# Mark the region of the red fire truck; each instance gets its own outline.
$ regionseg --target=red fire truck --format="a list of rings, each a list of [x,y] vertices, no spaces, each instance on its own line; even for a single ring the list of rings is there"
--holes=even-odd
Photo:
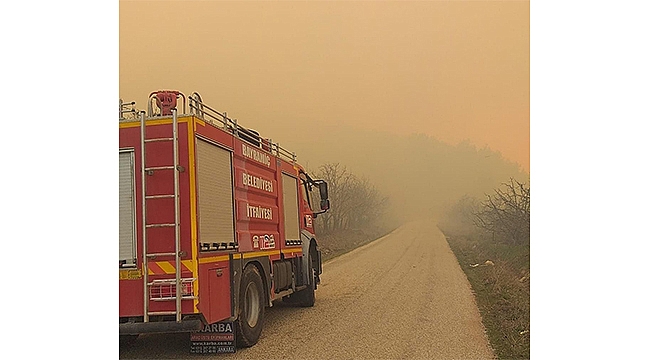
[[[322,268],[321,259],[312,220],[329,209],[326,181],[312,179],[296,161],[295,154],[203,103],[198,92],[188,97],[177,91],[158,91],[150,94],[146,112],[135,112],[134,103],[124,104],[120,99],[119,146],[119,299],[120,335],[129,336],[158,332],[193,332],[220,321],[234,322],[237,345],[243,347],[255,345],[261,333],[265,307],[280,299],[302,306],[313,306]],[[129,117],[126,105],[132,105]],[[182,104],[182,114],[176,108]]]

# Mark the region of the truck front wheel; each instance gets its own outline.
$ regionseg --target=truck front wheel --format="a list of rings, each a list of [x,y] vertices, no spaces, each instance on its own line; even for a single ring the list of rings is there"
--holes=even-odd
[[[260,336],[263,323],[265,305],[264,304],[264,289],[259,271],[255,265],[248,265],[243,272],[240,289],[239,300],[238,318],[235,322],[237,331],[236,340],[238,347],[249,347],[256,344]]]

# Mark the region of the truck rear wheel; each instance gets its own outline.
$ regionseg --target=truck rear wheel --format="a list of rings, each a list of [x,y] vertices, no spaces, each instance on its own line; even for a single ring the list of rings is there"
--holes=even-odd
[[[259,271],[255,265],[248,265],[243,272],[240,289],[238,316],[235,322],[237,334],[236,341],[238,347],[249,347],[255,345],[259,339],[261,333],[263,322],[265,305],[264,302],[264,289]]]

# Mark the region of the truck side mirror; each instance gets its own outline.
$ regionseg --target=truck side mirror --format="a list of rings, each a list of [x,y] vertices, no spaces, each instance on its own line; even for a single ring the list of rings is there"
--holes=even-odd
[[[329,199],[325,199],[320,201],[320,207],[322,211],[326,211],[330,208],[330,204]]]
[[[318,183],[320,193],[321,203],[321,208],[322,206],[322,200],[327,200],[328,198],[328,192],[327,183],[324,181],[322,181]]]

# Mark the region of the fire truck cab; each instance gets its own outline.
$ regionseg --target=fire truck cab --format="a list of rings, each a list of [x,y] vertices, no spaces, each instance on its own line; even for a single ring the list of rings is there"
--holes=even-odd
[[[120,103],[119,142],[119,297],[120,336],[157,332],[193,332],[220,321],[232,321],[235,325],[237,346],[244,347],[253,346],[260,337],[265,308],[280,299],[302,306],[313,306],[322,268],[313,219],[329,209],[327,182],[313,179],[297,162],[295,154],[203,103],[199,93],[187,97],[179,91],[158,91],[150,94],[146,113],[136,111],[133,103]],[[177,113],[180,104],[183,112]]]

